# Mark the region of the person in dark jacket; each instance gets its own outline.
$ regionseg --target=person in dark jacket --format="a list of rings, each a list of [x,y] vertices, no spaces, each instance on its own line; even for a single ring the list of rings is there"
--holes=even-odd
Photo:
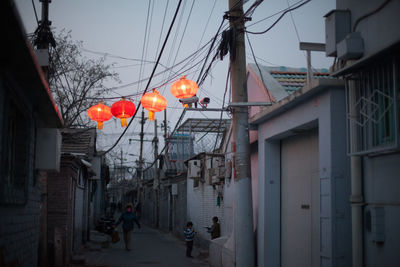
[[[123,237],[125,244],[125,248],[128,252],[132,249],[130,248],[131,238],[132,232],[134,228],[134,223],[138,224],[139,229],[141,228],[140,224],[136,217],[135,213],[133,211],[133,206],[132,204],[128,204],[124,213],[122,213],[116,224],[116,228],[122,222],[123,222],[122,226],[123,232]]]
[[[216,216],[212,218],[213,224],[211,227],[207,227],[207,232],[211,234],[211,239],[214,239],[220,237],[221,230],[220,229],[220,224],[218,222],[218,216],[217,218]]]

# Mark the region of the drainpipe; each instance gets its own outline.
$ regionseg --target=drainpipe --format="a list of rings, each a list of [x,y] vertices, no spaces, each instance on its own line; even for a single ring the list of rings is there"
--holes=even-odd
[[[363,236],[362,213],[363,200],[362,185],[362,157],[358,156],[351,156],[351,195],[350,199],[352,211],[352,267],[363,267]]]

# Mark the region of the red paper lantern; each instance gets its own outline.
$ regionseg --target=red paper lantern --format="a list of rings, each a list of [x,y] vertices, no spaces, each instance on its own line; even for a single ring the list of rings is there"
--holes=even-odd
[[[107,106],[100,102],[100,103],[96,105],[89,108],[88,113],[89,118],[95,121],[97,121],[99,131],[100,130],[103,128],[103,122],[108,120],[112,118],[112,115],[110,107]]]
[[[122,98],[120,101],[114,103],[111,107],[111,112],[115,117],[120,119],[121,121],[121,126],[123,127],[127,126],[127,118],[130,118],[135,113],[136,109],[135,104],[130,101],[128,101]]]
[[[198,91],[198,87],[197,83],[191,80],[186,79],[186,76],[182,76],[179,80],[173,83],[170,90],[172,94],[173,95],[177,98],[180,99],[189,98],[196,95],[197,91]]]
[[[165,98],[159,94],[157,90],[154,89],[152,93],[147,93],[141,97],[141,103],[143,107],[144,108],[149,111],[149,119],[150,121],[154,120],[154,116],[155,116],[154,112],[158,112],[162,111],[166,108],[167,104],[167,102]]]

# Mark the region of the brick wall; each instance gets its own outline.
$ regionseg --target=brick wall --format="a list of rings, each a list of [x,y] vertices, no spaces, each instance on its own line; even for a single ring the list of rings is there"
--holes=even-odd
[[[198,232],[198,238],[196,239],[198,243],[201,247],[208,247],[208,240],[210,240],[210,235],[205,227],[212,225],[212,217],[217,216],[221,225],[221,235],[225,234],[223,226],[225,222],[224,215],[224,201],[220,201],[220,206],[217,206],[217,200],[218,194],[217,189],[212,186],[202,182],[200,182],[198,187],[193,187],[194,180],[189,178],[187,180],[187,219],[193,222],[195,228]]]
[[[73,211],[74,205],[74,196],[75,178],[77,175],[79,165],[72,157],[62,156],[61,161],[60,172],[49,172],[47,181],[48,185],[48,230],[47,237],[48,235],[49,252],[51,260],[54,260],[53,249],[54,251],[54,231],[56,227],[61,228],[63,233],[63,250],[64,260],[68,260],[72,252],[73,221],[74,215]]]
[[[38,258],[39,228],[41,196],[41,177],[38,175],[34,175],[33,167],[34,153],[34,141],[32,137],[31,140],[29,150],[30,170],[29,174],[26,178],[26,194],[27,198],[25,204],[0,204],[0,259],[3,258],[4,264],[16,263],[22,266],[37,266]]]

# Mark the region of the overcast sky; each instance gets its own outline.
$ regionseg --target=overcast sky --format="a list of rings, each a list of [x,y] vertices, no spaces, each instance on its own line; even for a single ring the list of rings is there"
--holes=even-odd
[[[166,11],[164,27],[161,39],[161,44],[164,39],[177,5],[178,0],[143,0],[139,1],[129,0],[52,0],[49,15],[55,32],[62,29],[71,30],[73,39],[83,41],[83,46],[87,49],[139,60],[143,57],[147,61],[155,61],[157,54],[164,15]],[[292,12],[292,18],[289,12],[271,31],[261,35],[249,35],[249,36],[260,65],[273,66],[306,67],[305,53],[299,50],[299,41],[324,43],[325,33],[324,15],[335,8],[335,0],[314,0]],[[202,45],[209,41],[216,33],[225,11],[228,10],[228,0],[184,0],[161,60],[162,65],[171,66],[193,53]],[[199,97],[209,96],[211,101],[210,107],[221,107],[227,71],[228,56],[222,61],[218,62],[199,91]],[[296,3],[298,0],[264,0],[254,13],[251,20],[246,25],[248,31],[262,31],[269,27],[279,16],[279,14],[256,24],[251,24],[270,16]],[[114,70],[119,73],[121,84],[106,84],[110,87],[127,84],[149,76],[155,64],[144,64],[141,76],[139,62],[108,57],[108,63],[116,64]],[[37,28],[32,2],[27,0],[15,0],[27,32],[32,33]],[[121,144],[115,151],[119,153],[121,146],[128,161],[132,161],[138,157],[127,156],[129,154],[138,154],[138,143],[129,144],[128,138],[138,138],[132,135],[141,129],[136,118],[134,124],[129,128],[127,137],[122,139]],[[160,92],[168,99],[168,119],[172,129],[181,113],[181,104],[170,94],[168,86],[160,88]],[[111,134],[98,145],[106,147],[114,142],[122,131],[118,121],[112,120],[104,124],[103,134]],[[333,58],[327,58],[324,53],[315,52],[311,55],[313,68],[329,68]],[[128,95],[144,89],[146,82],[116,90],[119,95]],[[218,112],[188,112],[185,118],[194,117],[220,118]],[[168,80],[168,74],[156,76],[151,85],[156,86]],[[145,156],[148,161],[152,161],[151,143],[146,143]],[[148,39],[145,45],[146,54],[142,54],[148,10],[149,14],[147,35]],[[194,68],[187,78],[197,80],[198,68]],[[246,44],[247,63],[253,62],[248,45]],[[40,20],[41,4],[38,0],[34,0]],[[145,132],[153,132],[154,126],[146,123]],[[86,57],[99,57],[93,53],[83,52]],[[246,1],[245,11],[255,0]],[[155,114],[160,123],[164,114]],[[164,70],[163,66],[158,66],[157,72]],[[152,138],[147,134],[145,138]],[[298,37],[294,26],[296,25]]]

